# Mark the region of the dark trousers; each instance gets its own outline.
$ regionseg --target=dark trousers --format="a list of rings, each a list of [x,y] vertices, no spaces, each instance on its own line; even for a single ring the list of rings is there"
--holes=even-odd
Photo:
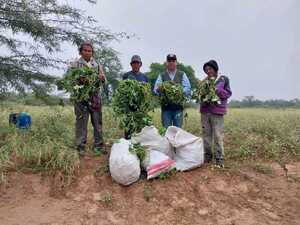
[[[76,120],[75,129],[75,141],[77,148],[79,148],[84,149],[87,142],[87,136],[88,126],[89,116],[91,116],[91,121],[93,128],[94,132],[94,147],[100,147],[103,145],[102,128],[102,113],[101,109],[96,111],[86,104],[80,103],[75,103],[74,109],[75,111]]]

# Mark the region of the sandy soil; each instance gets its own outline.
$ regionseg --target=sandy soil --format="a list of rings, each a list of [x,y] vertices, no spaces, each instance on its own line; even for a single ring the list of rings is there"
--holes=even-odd
[[[113,182],[108,174],[101,167],[106,159],[102,157],[95,158],[85,157],[81,162],[81,169],[76,179],[68,188],[61,185],[59,174],[52,178],[38,174],[15,172],[10,172],[8,183],[0,188],[0,225],[146,225],[150,224],[169,225],[192,225],[196,224],[211,225],[257,225],[261,224],[284,225],[300,225],[300,163],[287,165],[287,176],[283,169],[277,164],[272,164],[273,174],[266,174],[260,173],[250,168],[245,168],[237,170],[217,170],[208,165],[190,172],[180,173],[166,180],[158,180],[150,181],[142,180],[128,187],[123,187]]]

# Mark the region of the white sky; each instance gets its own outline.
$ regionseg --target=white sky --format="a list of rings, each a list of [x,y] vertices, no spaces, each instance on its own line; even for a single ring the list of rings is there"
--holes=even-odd
[[[220,72],[230,77],[234,95],[232,99],[240,99],[244,96],[251,95],[261,99],[282,98],[287,99],[300,98],[300,76],[299,72],[300,66],[300,1],[296,0],[187,0],[176,1],[172,0],[153,0],[149,1],[133,0],[98,0],[97,5],[89,5],[84,3],[82,7],[87,13],[96,17],[101,25],[115,32],[135,33],[139,37],[112,44],[119,53],[125,70],[129,70],[129,59],[134,54],[141,55],[144,65],[142,71],[146,72],[152,62],[164,62],[167,53],[175,53],[180,61],[193,67],[196,71],[198,77],[203,77],[202,64],[210,59],[215,59],[219,62]],[[76,49],[70,49],[65,52],[67,58],[76,55]]]

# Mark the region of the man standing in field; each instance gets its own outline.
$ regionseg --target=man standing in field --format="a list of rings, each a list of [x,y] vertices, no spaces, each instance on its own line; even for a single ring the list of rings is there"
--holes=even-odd
[[[103,146],[102,127],[102,112],[101,99],[99,91],[91,94],[89,101],[79,102],[75,103],[74,108],[76,118],[75,131],[75,140],[77,149],[80,155],[84,155],[85,151],[85,146],[87,142],[87,131],[88,125],[89,115],[91,116],[91,120],[94,131],[94,141],[93,150],[96,154],[100,154]],[[69,70],[78,68],[87,67],[92,68],[98,72],[100,82],[105,83],[106,79],[102,67],[97,63],[93,57],[93,47],[91,43],[86,42],[81,45],[79,49],[79,53],[81,57],[77,60],[71,63]],[[88,77],[81,77],[79,81],[82,85],[83,84],[88,81]],[[103,153],[105,152],[103,149]]]
[[[132,69],[132,70],[128,72],[123,75],[123,80],[129,79],[134,80],[136,80],[142,82],[148,83],[148,79],[146,75],[141,72],[140,73],[140,69],[142,65],[141,57],[139,55],[135,55],[133,56],[132,56],[130,64]]]
[[[229,78],[225,76],[219,76],[218,72],[219,68],[217,63],[215,60],[211,60],[203,65],[203,70],[208,76],[204,79],[215,78],[216,93],[220,100],[220,103],[204,103],[200,105],[202,128],[204,144],[205,158],[205,163],[210,163],[212,160],[212,143],[214,138],[214,147],[215,151],[216,165],[220,167],[224,167],[224,151],[223,147],[224,125],[224,116],[227,110],[227,100],[232,94],[230,87]]]
[[[123,75],[123,80],[128,80],[126,79],[135,80],[141,82],[148,83],[148,77],[140,71],[140,69],[142,65],[142,61],[140,56],[138,55],[133,55],[131,59],[130,65],[131,65],[132,70],[128,72]],[[130,139],[132,134],[132,132],[126,132],[125,130],[125,139]]]
[[[168,54],[170,55],[167,55],[167,60],[166,64],[167,70],[163,73],[159,75],[155,83],[154,88],[154,92],[159,95],[160,91],[160,86],[163,82],[167,81],[171,81],[182,86],[184,94],[187,96],[190,96],[191,88],[190,82],[186,74],[182,71],[177,70],[177,59],[176,55],[172,54]],[[183,106],[181,105],[167,104],[169,105],[162,105],[161,108],[161,115],[162,123],[165,128],[169,128],[167,127],[172,126],[182,127],[183,117]]]

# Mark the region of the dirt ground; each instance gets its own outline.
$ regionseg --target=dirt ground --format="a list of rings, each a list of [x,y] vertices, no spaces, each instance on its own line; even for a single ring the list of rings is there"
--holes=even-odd
[[[257,225],[261,224],[284,225],[300,225],[300,162],[287,165],[287,170],[283,170],[278,164],[272,164],[273,173],[263,173],[251,168],[219,170],[208,165],[189,172],[179,173],[165,180],[156,180],[150,181],[142,180],[128,187],[122,187],[112,181],[104,166],[105,157],[91,158],[86,156],[81,162],[81,168],[76,180],[66,189],[61,184],[59,175],[52,178],[38,174],[19,172],[9,172],[8,183],[0,188],[0,225],[148,225],[152,224],[165,225],[193,225],[197,224],[210,225]]]

